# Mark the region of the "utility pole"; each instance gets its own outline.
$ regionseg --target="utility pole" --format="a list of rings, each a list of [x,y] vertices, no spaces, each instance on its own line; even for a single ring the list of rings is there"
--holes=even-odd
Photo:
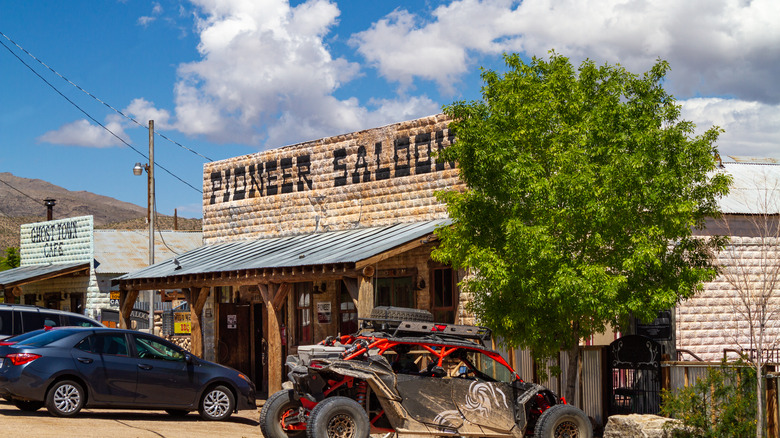
[[[155,205],[155,190],[154,167],[154,121],[149,119],[149,163],[147,171],[148,175],[148,204],[149,226],[149,266],[154,264],[154,241]],[[150,333],[154,335],[154,313],[155,291],[150,289],[149,294],[149,325]]]

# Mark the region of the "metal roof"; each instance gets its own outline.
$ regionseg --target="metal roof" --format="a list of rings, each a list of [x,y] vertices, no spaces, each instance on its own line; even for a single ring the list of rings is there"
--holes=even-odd
[[[729,194],[718,201],[720,212],[727,214],[780,214],[780,164],[770,163],[724,162],[721,171],[729,174],[733,179]]]
[[[88,270],[91,264],[87,262],[77,262],[75,263],[49,264],[30,265],[19,267],[0,272],[0,289],[8,289],[29,283],[72,273],[82,270]]]
[[[94,230],[94,256],[96,263],[95,273],[99,274],[125,274],[149,266],[149,257],[148,253],[149,241],[149,235],[147,230]],[[202,232],[184,231],[155,231],[155,261],[164,261],[199,247],[203,244]]]
[[[450,223],[449,218],[433,221],[398,224],[389,226],[324,232],[283,237],[235,241],[204,246],[177,256],[174,260],[164,261],[119,277],[113,281],[148,279],[232,271],[273,268],[311,266],[342,263],[354,263],[375,256],[432,233],[436,228]]]

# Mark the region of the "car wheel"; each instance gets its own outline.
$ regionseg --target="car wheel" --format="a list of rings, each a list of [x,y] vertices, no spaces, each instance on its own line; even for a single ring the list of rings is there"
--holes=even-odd
[[[166,409],[165,412],[170,415],[174,417],[182,417],[186,416],[189,412],[188,410],[182,409]]]
[[[275,393],[268,398],[262,408],[260,414],[260,426],[263,436],[267,438],[297,438],[304,437],[306,433],[306,423],[301,424],[300,419],[300,415],[302,408],[301,402],[295,399],[291,390],[283,390]],[[303,427],[300,429],[294,429],[295,425]]]
[[[368,438],[370,429],[368,416],[360,404],[349,398],[337,396],[325,399],[312,409],[308,422],[307,433],[307,438]]]
[[[37,411],[44,406],[44,402],[36,401],[32,401],[12,400],[13,405],[22,411],[33,412]]]
[[[73,381],[68,380],[64,380],[54,384],[48,391],[45,404],[49,413],[55,416],[62,417],[71,417],[76,415],[82,408],[85,402],[85,393],[81,385]]]
[[[592,438],[593,434],[591,425],[587,416],[579,409],[571,405],[555,405],[543,412],[538,421],[535,428],[534,433],[534,438]]]
[[[199,405],[199,415],[205,420],[214,421],[227,419],[235,409],[235,400],[231,391],[226,387],[220,385],[209,389],[203,396]]]

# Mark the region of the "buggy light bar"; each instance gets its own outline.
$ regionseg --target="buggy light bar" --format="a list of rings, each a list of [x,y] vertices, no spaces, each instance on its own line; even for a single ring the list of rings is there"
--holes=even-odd
[[[397,336],[401,333],[438,334],[469,339],[474,339],[484,341],[489,340],[491,336],[491,332],[488,328],[475,326],[458,325],[439,323],[417,322],[405,322],[400,323],[393,336]]]

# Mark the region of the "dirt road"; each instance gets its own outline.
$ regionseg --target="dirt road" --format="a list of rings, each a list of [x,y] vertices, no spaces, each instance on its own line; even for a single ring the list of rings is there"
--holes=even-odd
[[[174,418],[162,411],[139,411],[84,409],[76,418],[59,418],[51,416],[44,408],[32,413],[19,410],[4,400],[0,398],[0,436],[25,436],[43,438],[85,438],[89,437],[114,438],[179,438],[250,438],[260,438],[261,434],[258,422],[258,412],[249,410],[233,414],[228,421],[215,422],[202,421],[195,411],[182,418]]]

